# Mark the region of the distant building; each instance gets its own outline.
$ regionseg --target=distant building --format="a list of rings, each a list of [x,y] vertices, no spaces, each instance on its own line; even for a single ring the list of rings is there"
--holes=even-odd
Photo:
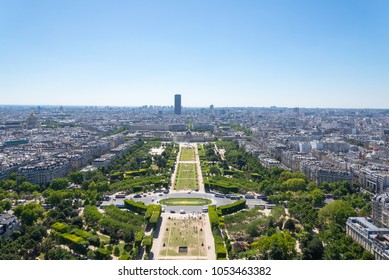
[[[346,228],[346,232],[351,238],[362,246],[366,250],[373,254],[376,259],[381,260],[389,260],[389,228],[379,228],[373,224],[371,219],[367,217],[351,217],[347,219]]]
[[[308,179],[318,184],[325,182],[331,183],[339,181],[347,181],[351,183],[352,179],[352,174],[347,171],[341,170],[332,166],[326,165],[325,163],[318,161],[300,161],[300,171],[304,173]]]
[[[8,214],[0,214],[0,238],[5,238],[10,236],[14,231],[19,229],[20,227],[20,223],[16,216]]]
[[[180,94],[176,94],[175,97],[174,102],[175,100],[174,105],[174,111],[176,115],[181,115],[181,96]]]
[[[359,170],[359,181],[362,185],[366,187],[372,191],[377,194],[389,188],[389,171],[385,170],[382,170],[375,168],[364,167]]]
[[[38,121],[38,120],[35,113],[33,111],[28,118],[27,121],[27,128],[35,128],[39,126]]]
[[[45,185],[49,183],[53,180],[57,178],[65,177],[71,170],[71,162],[67,159],[56,159],[52,158],[54,159],[25,166],[19,168],[18,173],[19,176],[23,176],[26,180],[34,184]]]
[[[306,142],[300,142],[299,145],[299,152],[302,153],[309,153],[312,149],[312,147],[310,143]]]
[[[261,159],[260,157],[260,160],[263,165],[269,169],[272,169],[276,167],[280,167],[280,162],[277,160],[269,158],[267,158]]]
[[[11,140],[8,140],[4,142],[4,146],[8,147],[15,146],[23,144],[27,144],[30,142],[26,139],[15,139]]]
[[[116,157],[115,154],[105,154],[98,158],[94,159],[92,163],[93,166],[98,168],[103,167],[105,167],[112,163]]]

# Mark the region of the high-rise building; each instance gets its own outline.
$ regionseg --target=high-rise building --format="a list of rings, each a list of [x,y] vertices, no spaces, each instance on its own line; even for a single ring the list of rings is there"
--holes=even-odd
[[[180,94],[176,94],[175,96],[174,111],[176,115],[181,115],[181,96]]]

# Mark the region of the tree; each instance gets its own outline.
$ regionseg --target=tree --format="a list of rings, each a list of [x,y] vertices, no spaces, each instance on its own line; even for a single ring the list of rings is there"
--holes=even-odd
[[[283,232],[279,231],[271,236],[265,236],[261,237],[258,241],[251,244],[252,249],[256,250],[257,258],[262,259],[285,260],[289,260],[294,259],[297,255],[295,248],[296,242],[294,238],[290,234],[287,230]]]
[[[356,216],[356,213],[350,203],[342,200],[337,200],[325,206],[319,210],[318,215],[319,225],[320,223],[323,227],[340,226],[344,230],[346,222],[349,217]]]
[[[109,186],[107,182],[98,182],[96,185],[96,190],[99,192],[107,192],[109,190]]]
[[[319,189],[315,189],[310,192],[310,194],[311,200],[314,207],[319,207],[323,205],[325,199],[325,195],[324,192]]]
[[[8,190],[12,189],[16,186],[16,182],[17,181],[8,179],[6,180],[5,180],[1,182],[1,186],[4,190]]]
[[[31,233],[30,235],[32,239],[38,242],[40,242],[41,241],[43,236],[42,237],[42,233],[38,230],[40,229],[34,229]]]
[[[295,231],[296,228],[295,225],[294,221],[292,219],[288,219],[285,223],[284,225],[284,229],[286,229],[290,231]]]
[[[281,186],[287,189],[288,190],[294,191],[305,190],[307,185],[306,180],[301,178],[291,178],[281,184]]]
[[[110,252],[106,249],[102,248],[98,248],[94,253],[95,253],[95,259],[98,260],[107,260],[112,259],[110,255]]]
[[[211,166],[210,169],[210,174],[216,175],[220,175],[220,173],[221,173],[219,168],[215,166]]]
[[[277,206],[271,209],[271,215],[274,219],[276,223],[280,222],[282,221],[284,216],[285,216],[285,211],[284,207],[280,206]]]
[[[26,209],[22,211],[21,216],[21,220],[22,224],[24,224],[28,226],[30,226],[37,220],[38,216],[33,210],[29,209]]]
[[[91,191],[96,190],[97,185],[96,184],[94,181],[91,181],[88,187],[88,190],[93,190]]]
[[[67,188],[69,184],[69,180],[65,178],[58,178],[56,179],[55,179],[51,182],[50,187],[51,188],[55,190],[61,190]]]
[[[9,210],[12,208],[12,203],[8,200],[4,200],[6,201],[2,201],[1,200],[0,205],[3,209],[4,210],[8,211]]]
[[[18,193],[23,192],[33,192],[35,189],[34,185],[33,185],[29,182],[24,182],[21,184],[17,187],[16,186],[16,190]]]
[[[84,176],[82,172],[78,171],[74,172],[72,172],[69,174],[69,178],[71,182],[76,184],[81,185],[84,179]]]
[[[307,246],[302,250],[303,252],[303,259],[306,260],[319,260],[323,258],[324,248],[322,243],[320,239],[316,236],[309,241]]]
[[[82,228],[83,226],[83,221],[81,217],[79,216],[77,216],[71,219],[71,224],[78,227],[78,228]]]
[[[114,249],[114,256],[119,257],[120,255],[120,250],[118,246],[115,246]]]
[[[52,191],[46,199],[46,202],[52,206],[56,206],[61,203],[62,199],[62,196],[60,192],[58,191]]]

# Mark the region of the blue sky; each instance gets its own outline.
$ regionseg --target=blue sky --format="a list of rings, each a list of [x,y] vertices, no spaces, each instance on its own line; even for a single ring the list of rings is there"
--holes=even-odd
[[[155,105],[173,105],[174,94],[181,93],[183,106],[257,106],[379,108],[389,108],[389,1],[276,0],[234,1],[171,0],[107,1],[40,1],[0,0],[0,104],[63,105],[115,105],[122,106]]]

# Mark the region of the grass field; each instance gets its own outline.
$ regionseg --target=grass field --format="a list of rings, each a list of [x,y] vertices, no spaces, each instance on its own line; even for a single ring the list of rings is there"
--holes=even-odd
[[[212,203],[212,201],[208,199],[200,198],[166,198],[168,199],[163,199],[158,202],[162,205],[173,206],[202,206],[207,205]]]
[[[195,161],[195,149],[193,148],[181,148],[180,161]]]
[[[205,241],[204,227],[203,223],[204,219],[192,218],[184,217],[186,218],[181,217],[179,218],[168,219],[166,229],[163,233],[163,241],[160,252],[160,257],[164,258],[167,257],[173,257],[180,256],[193,257],[193,259],[206,256],[207,252]],[[179,253],[179,246],[187,247],[187,252]]]
[[[178,165],[178,169],[174,187],[177,190],[196,190],[199,188],[198,181],[197,172],[197,168],[196,164],[192,163],[188,163],[184,164],[181,163]]]

